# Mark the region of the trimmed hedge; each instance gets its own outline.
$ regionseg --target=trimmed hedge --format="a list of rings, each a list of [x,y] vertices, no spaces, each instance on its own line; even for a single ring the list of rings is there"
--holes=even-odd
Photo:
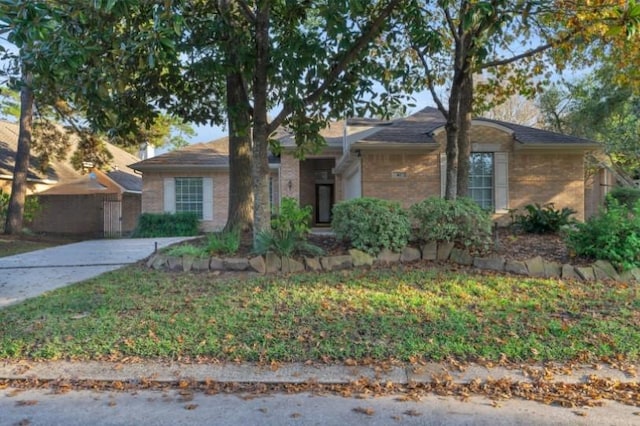
[[[194,236],[199,234],[199,218],[195,213],[187,212],[181,212],[179,213],[144,213],[140,215],[137,226],[132,235],[133,238],[156,237],[189,236]]]
[[[337,238],[349,241],[353,247],[371,254],[377,254],[383,249],[389,249],[398,253],[408,243],[410,232],[410,225],[407,212],[397,202],[380,199],[364,197],[341,202],[336,204],[333,208],[332,226]]]

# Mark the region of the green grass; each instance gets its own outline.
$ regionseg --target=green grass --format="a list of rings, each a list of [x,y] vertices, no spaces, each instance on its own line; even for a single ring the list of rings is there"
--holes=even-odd
[[[130,267],[82,283],[58,290],[0,311],[0,359],[34,358],[119,359],[132,356],[154,358],[208,358],[251,361],[362,360],[441,360],[451,356],[461,360],[498,360],[504,356],[513,361],[594,361],[606,357],[622,356],[629,360],[640,360],[640,299],[635,286],[569,283],[561,281],[486,275],[471,275],[433,270],[395,271],[381,270],[326,274],[303,274],[288,278],[274,277],[224,281],[211,275],[170,274]]]

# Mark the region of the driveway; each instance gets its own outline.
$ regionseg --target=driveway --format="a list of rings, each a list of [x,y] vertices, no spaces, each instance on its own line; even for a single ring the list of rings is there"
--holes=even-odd
[[[188,239],[188,237],[172,237],[170,238],[110,239],[87,241],[49,248],[7,257],[0,258],[0,308],[41,294],[54,289],[85,280],[139,261],[150,255],[157,249]]]

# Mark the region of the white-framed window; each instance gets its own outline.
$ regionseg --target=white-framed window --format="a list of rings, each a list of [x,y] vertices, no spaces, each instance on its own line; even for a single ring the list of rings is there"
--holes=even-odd
[[[199,177],[175,177],[175,212],[192,212],[196,214],[200,220],[203,218],[203,178]]]
[[[469,193],[469,197],[477,203],[484,209],[494,211],[494,154],[485,152],[475,152],[470,154],[469,182],[468,187]]]
[[[173,213],[178,212],[193,212],[202,220],[213,220],[213,179],[208,177],[172,177],[164,179],[164,211]]]
[[[483,207],[497,213],[504,213],[508,211],[509,200],[508,191],[508,153],[481,148],[477,151],[473,152],[470,159],[471,161],[469,191],[469,196],[478,202]],[[446,153],[440,153],[440,172],[441,194],[444,198],[446,185]]]

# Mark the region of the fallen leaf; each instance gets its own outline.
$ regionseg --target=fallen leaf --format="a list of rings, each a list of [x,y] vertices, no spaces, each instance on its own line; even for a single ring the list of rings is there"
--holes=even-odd
[[[353,411],[358,413],[367,415],[368,416],[372,416],[375,414],[375,410],[371,408],[357,407],[353,409]]]
[[[422,415],[423,414],[417,411],[412,409],[413,410],[408,410],[403,413],[404,414],[408,416],[417,417]]]
[[[16,401],[15,405],[18,406],[33,406],[38,404],[38,401],[36,400],[18,400],[20,401]]]
[[[189,404],[184,407],[187,410],[193,410],[197,408],[198,406],[198,404]]]

